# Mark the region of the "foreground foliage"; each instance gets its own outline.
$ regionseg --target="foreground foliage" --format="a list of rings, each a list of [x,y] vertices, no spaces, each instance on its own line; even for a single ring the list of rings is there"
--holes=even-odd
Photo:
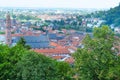
[[[120,56],[117,55],[118,51],[115,47],[115,46],[117,43],[117,42],[112,31],[110,30],[108,26],[102,26],[104,27],[96,28],[94,29],[93,36],[86,35],[85,39],[83,40],[84,48],[78,49],[74,55],[73,53],[73,56],[75,60],[75,64],[70,67],[70,65],[64,62],[58,62],[50,58],[46,57],[43,55],[33,52],[29,50],[30,48],[25,45],[25,42],[23,38],[18,42],[16,46],[12,47],[8,47],[7,45],[0,45],[0,80],[74,80],[72,79],[81,80],[120,80]]]
[[[0,80],[61,80],[68,79],[70,80],[70,76],[67,76],[70,69],[70,67],[67,63],[61,62],[60,63],[47,57],[46,57],[43,55],[33,52],[30,51],[23,46],[21,45],[17,45],[13,47],[11,47],[11,48],[5,45],[0,45]],[[64,69],[60,68],[63,67]]]
[[[83,42],[84,46],[84,48],[82,49],[78,49],[78,51],[74,54],[75,62],[75,68],[76,76],[77,74],[79,80],[120,80],[120,58],[118,55],[117,57],[116,51],[113,47],[115,46],[113,45],[115,41],[114,36],[114,35],[110,29],[106,26],[104,26],[100,28],[95,28],[94,31],[93,38],[91,38],[88,34],[85,38]]]

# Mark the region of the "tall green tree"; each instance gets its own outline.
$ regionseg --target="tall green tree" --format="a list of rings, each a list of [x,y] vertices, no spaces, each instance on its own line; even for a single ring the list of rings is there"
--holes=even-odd
[[[84,40],[83,39],[84,48],[80,49],[78,49],[76,53],[73,55],[75,59],[75,72],[78,77],[79,80],[119,80],[120,78],[120,57],[116,55],[116,52],[114,48],[114,43],[115,41],[113,32],[110,30],[108,26],[103,26],[99,28],[95,28],[93,33],[93,37],[92,38],[88,35],[87,34]]]
[[[57,72],[57,76],[59,80],[71,80],[72,79],[71,76],[72,78],[71,73],[72,68],[69,66],[71,65],[65,62],[56,62]]]
[[[10,62],[9,61],[7,61],[9,58],[8,56],[9,55],[10,49],[7,45],[0,45],[0,80],[6,79],[7,80],[7,78],[9,78],[10,76],[9,74],[10,73],[10,69],[9,68],[10,68],[11,65],[10,65]],[[8,70],[9,69],[9,70]]]
[[[31,52],[31,53],[25,55],[22,59],[22,60],[17,63],[17,69],[18,71],[17,76],[17,80],[48,80],[52,79],[53,80],[55,74],[54,73],[55,69],[53,68],[55,67],[49,58],[46,58],[45,56],[35,53]]]
[[[67,75],[66,74],[68,73],[69,69],[70,68],[68,64],[64,63],[60,63],[59,65],[59,62],[53,60],[40,54],[32,52],[31,52],[28,54],[24,55],[24,57],[22,57],[21,62],[20,60],[17,64],[17,76],[16,80],[65,80],[66,78],[68,79]],[[62,67],[63,65],[63,69]]]
[[[21,46],[17,46],[19,45],[10,48],[9,46],[5,45],[0,45],[0,80],[5,80],[9,79],[10,80],[14,80],[14,77],[16,77],[16,73],[18,72],[15,71],[17,62],[20,60],[21,60],[22,56],[27,53],[29,52],[23,47]]]
[[[28,45],[26,45],[26,42],[24,38],[22,36],[19,41],[18,40],[17,45],[18,45],[22,46],[27,49],[31,49],[32,48]]]
[[[0,45],[0,80],[70,80],[70,78],[71,78],[69,74],[70,68],[69,64],[62,62],[58,62],[54,60],[52,60],[52,59],[40,54],[33,52],[30,51],[25,48],[23,47],[25,46],[17,45],[13,47],[10,47],[6,45]]]

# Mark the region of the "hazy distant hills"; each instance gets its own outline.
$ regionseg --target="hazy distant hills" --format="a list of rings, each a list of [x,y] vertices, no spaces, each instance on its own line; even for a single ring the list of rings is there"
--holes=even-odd
[[[119,5],[113,8],[108,9],[110,10],[104,11],[100,11],[90,15],[92,15],[92,16],[101,18],[102,19],[106,20],[106,24],[109,25],[114,24],[115,27],[120,27],[120,3]]]
[[[114,8],[112,8],[106,12],[105,17],[106,22],[107,20],[107,24],[111,24],[112,23],[116,26],[120,26],[120,5]]]

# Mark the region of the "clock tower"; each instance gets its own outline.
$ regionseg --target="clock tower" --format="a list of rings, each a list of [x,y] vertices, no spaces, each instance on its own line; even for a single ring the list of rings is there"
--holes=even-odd
[[[6,16],[6,34],[5,32],[6,36],[6,45],[7,43],[10,47],[11,41],[11,20],[9,12],[8,12]]]

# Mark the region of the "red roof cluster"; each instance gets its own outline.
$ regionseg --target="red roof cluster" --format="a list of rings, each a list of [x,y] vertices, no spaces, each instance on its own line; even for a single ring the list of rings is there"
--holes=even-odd
[[[34,51],[38,53],[42,53],[46,55],[56,55],[69,54],[70,53],[67,48],[53,48],[55,49],[51,48],[53,49],[34,49]]]
[[[70,57],[66,59],[65,62],[67,62],[71,64],[75,63],[74,62],[74,61],[73,57]]]
[[[60,45],[54,42],[51,42],[50,45],[55,47],[56,48],[62,49],[63,47]]]
[[[59,60],[65,58],[65,56],[52,56],[53,59]]]

